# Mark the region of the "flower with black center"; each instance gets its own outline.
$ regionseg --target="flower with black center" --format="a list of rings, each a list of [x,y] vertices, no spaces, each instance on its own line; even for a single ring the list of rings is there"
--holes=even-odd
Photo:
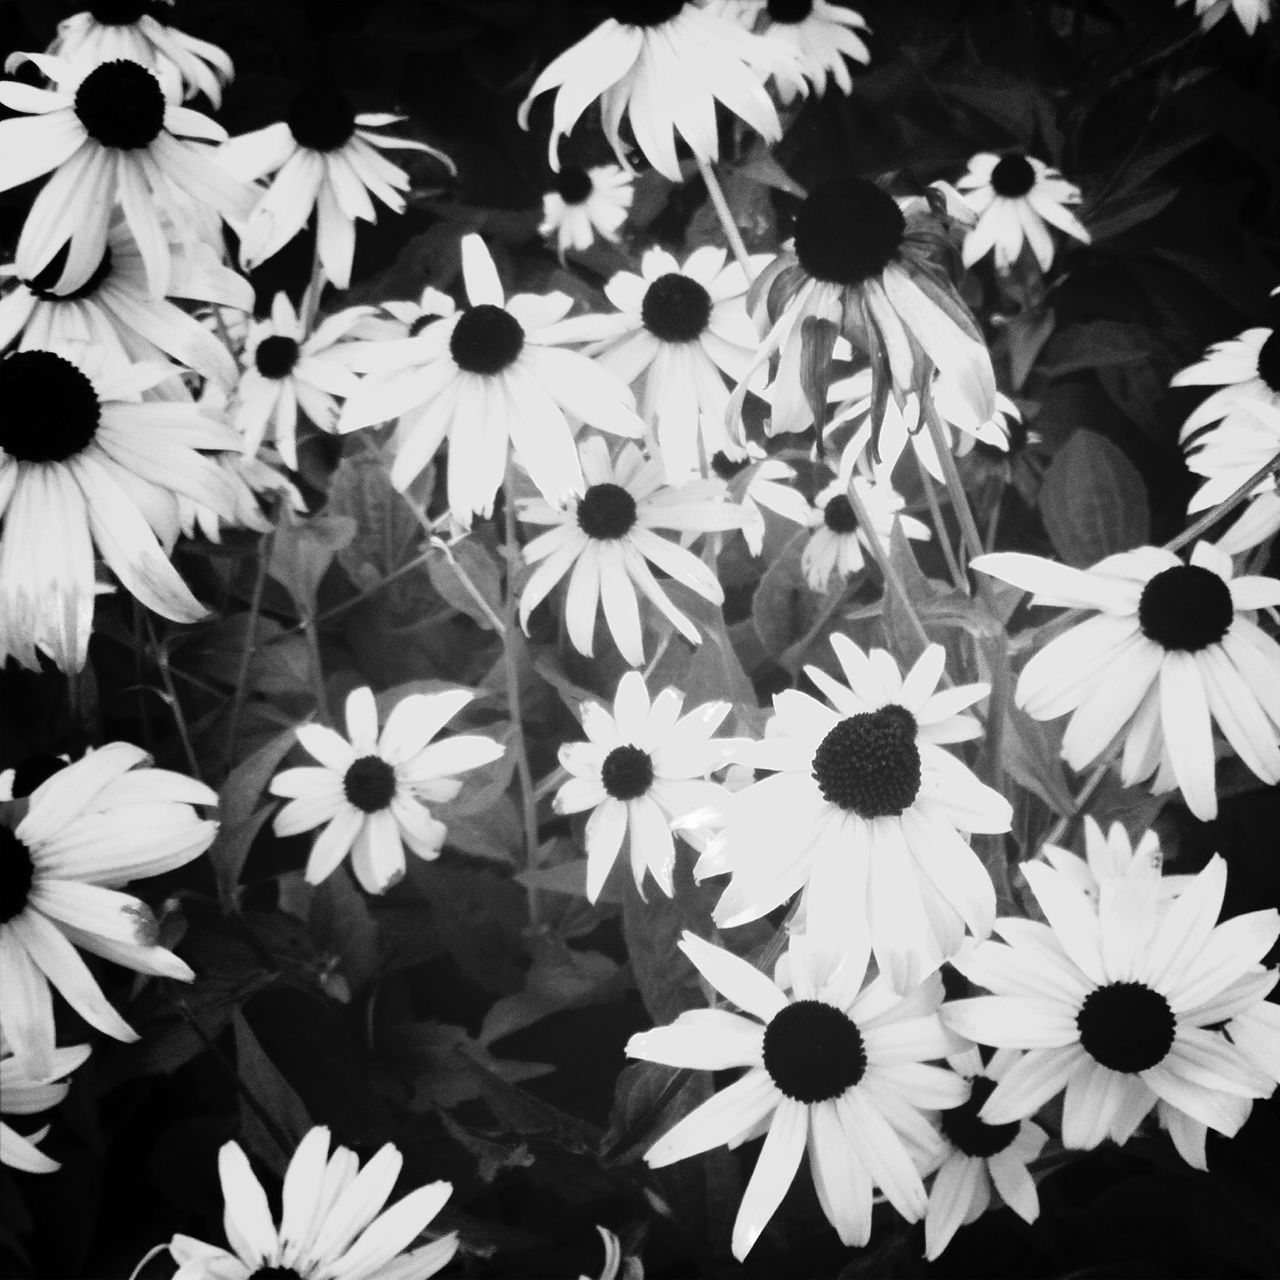
[[[847,684],[810,665],[804,671],[829,702],[792,689],[773,696],[774,715],[763,741],[745,747],[740,761],[772,772],[727,799],[724,827],[698,864],[698,876],[732,874],[713,915],[717,925],[729,928],[761,917],[803,890],[806,928],[816,940],[833,943],[867,929],[879,968],[898,993],[909,991],[960,947],[966,927],[978,938],[988,934],[995,911],[994,889],[986,870],[961,833],[1009,831],[1013,810],[1003,797],[980,782],[962,761],[941,747],[979,736],[979,722],[963,711],[987,694],[988,685],[974,684],[938,690],[945,659],[943,647],[932,644],[904,677],[887,650],[865,652],[846,636],[834,634],[832,644]]]
[[[504,745],[484,735],[462,734],[433,742],[443,727],[477,695],[469,688],[406,696],[393,707],[379,733],[377,705],[369,687],[352,690],[344,705],[347,737],[314,722],[296,727],[298,742],[320,765],[286,769],[271,779],[270,793],[290,799],[273,820],[273,831],[282,837],[324,826],[312,845],[305,872],[307,882],[316,885],[328,877],[351,851],[353,873],[367,893],[382,894],[405,875],[405,849],[426,860],[437,858],[447,835],[446,825],[434,817],[429,806],[451,802],[463,787],[458,775],[494,762],[504,754]]]
[[[48,1132],[47,1128],[28,1135],[21,1134],[4,1121],[3,1116],[28,1116],[57,1106],[65,1098],[70,1086],[59,1081],[83,1064],[91,1052],[88,1044],[54,1049],[47,1072],[36,1073],[28,1060],[12,1054],[0,1034],[0,1164],[28,1173],[47,1173],[56,1171],[61,1165],[40,1151],[37,1145]]]
[[[437,1234],[429,1242],[410,1249],[449,1200],[453,1185],[442,1180],[423,1185],[385,1207],[404,1165],[397,1147],[386,1143],[362,1168],[355,1152],[342,1146],[332,1148],[329,1129],[315,1126],[301,1140],[284,1175],[278,1228],[265,1192],[239,1144],[230,1141],[220,1148],[218,1166],[224,1202],[224,1225],[229,1248],[222,1248],[178,1233],[166,1246],[182,1280],[408,1280],[428,1280],[450,1261],[458,1248],[457,1233]]]
[[[19,278],[34,281],[65,248],[61,275],[43,287],[64,293],[83,287],[100,267],[117,206],[139,247],[151,296],[162,299],[169,287],[172,266],[170,235],[191,239],[189,202],[237,222],[249,213],[255,193],[217,164],[214,151],[199,144],[224,141],[225,131],[206,116],[168,101],[157,74],[137,62],[121,58],[91,66],[38,54],[23,54],[55,87],[42,90],[17,81],[0,81],[0,103],[25,115],[0,122],[0,191],[51,174],[31,205],[14,254]]]
[[[447,489],[451,514],[458,524],[468,529],[474,515],[489,516],[507,469],[509,449],[549,502],[558,502],[582,487],[582,474],[567,414],[616,435],[643,436],[630,389],[587,356],[564,349],[579,321],[564,321],[574,301],[564,293],[513,295],[508,301],[488,251],[479,235],[469,234],[462,239],[462,267],[469,307],[430,323],[407,338],[362,344],[353,363],[367,375],[345,405],[338,427],[344,432],[398,418],[392,482],[404,491],[449,438]]]
[[[1195,0],[1195,11],[1200,20],[1202,31],[1209,31],[1229,13],[1234,12],[1248,36],[1255,34],[1259,26],[1271,18],[1271,0]],[[1180,6],[1189,0],[1176,0]]]
[[[965,1096],[964,1082],[954,1073],[929,1063],[958,1047],[937,1019],[943,988],[936,975],[902,996],[891,991],[882,976],[867,981],[868,952],[851,929],[847,949],[831,950],[794,934],[775,981],[730,952],[686,932],[679,947],[709,983],[742,1013],[723,1008],[688,1010],[667,1026],[633,1035],[625,1048],[628,1056],[677,1067],[719,1071],[746,1067],[745,1074],[684,1117],[648,1150],[645,1161],[655,1169],[723,1145],[732,1148],[762,1134],[766,1136],[733,1225],[732,1250],[739,1261],[746,1256],[781,1203],[807,1151],[814,1186],[823,1211],[846,1245],[863,1247],[870,1237],[872,1198],[875,1186],[908,1222],[924,1217],[926,1197],[919,1170],[935,1159],[941,1143],[932,1122],[937,1111],[957,1105]]]
[[[1059,1093],[1064,1093],[1061,1136],[1066,1147],[1092,1148],[1108,1137],[1124,1144],[1159,1101],[1222,1133],[1233,1135],[1244,1120],[1238,1102],[1271,1094],[1279,1061],[1268,1079],[1238,1047],[1212,1029],[1260,1004],[1275,984],[1276,974],[1258,964],[1280,936],[1280,913],[1273,909],[1238,916],[1217,925],[1227,880],[1226,864],[1217,854],[1178,897],[1164,907],[1155,883],[1131,877],[1102,880],[1096,909],[1078,889],[1044,864],[1023,863],[1023,871],[1048,924],[1025,919],[999,919],[993,928],[1005,940],[982,942],[952,961],[967,978],[994,994],[947,1003],[941,1017],[950,1028],[981,1044],[1027,1052],[1007,1070],[978,1114],[987,1124],[1006,1124],[1031,1116]]]
[[[227,141],[218,158],[229,172],[248,182],[273,176],[265,192],[256,191],[257,200],[243,230],[240,255],[242,268],[249,271],[276,254],[302,230],[314,212],[316,220],[316,256],[326,279],[342,290],[349,286],[355,247],[355,223],[377,221],[372,197],[398,214],[403,212],[410,179],[404,170],[381,153],[393,149],[424,151],[455,176],[457,167],[445,153],[421,141],[389,136],[376,131],[404,120],[404,116],[380,112],[357,113],[341,86],[324,80],[300,85],[290,103],[284,120]]]
[[[1249,615],[1280,604],[1280,580],[1261,576],[1234,576],[1230,558],[1210,543],[1199,542],[1187,562],[1164,548],[1144,547],[1110,556],[1090,569],[1077,569],[1022,553],[998,553],[975,558],[972,567],[1032,593],[1032,602],[1088,610],[1093,614],[1041,648],[1021,670],[1015,698],[1036,720],[1071,714],[1062,742],[1062,756],[1073,769],[1082,770],[1122,735],[1121,778],[1127,786],[1153,777],[1156,793],[1179,788],[1188,807],[1203,821],[1216,817],[1214,723],[1243,763],[1268,785],[1280,781],[1280,646]]]
[[[139,401],[142,393],[173,375],[173,366],[136,365],[126,372],[92,376],[66,355],[44,350],[14,351],[0,362],[0,652],[34,669],[40,649],[64,671],[79,671],[85,663],[96,592],[94,547],[123,586],[145,606],[174,621],[193,623],[206,614],[169,561],[164,548],[176,539],[179,525],[177,498],[180,494],[229,516],[235,500],[230,486],[214,462],[199,451],[235,448],[235,434],[190,403]]]
[[[157,945],[160,926],[148,905],[119,888],[134,879],[160,874],[188,863],[211,845],[219,824],[199,817],[193,806],[216,806],[218,797],[209,788],[183,775],[147,767],[151,757],[130,743],[110,743],[55,773],[33,792],[25,814],[12,829],[0,821],[0,998],[6,1040],[35,1078],[50,1078],[54,1060],[55,1031],[52,986],[89,1025],[121,1041],[136,1041],[137,1035],[107,1000],[76,948],[87,951],[141,973],[191,981],[195,974],[175,954]]]
[[[1050,270],[1055,250],[1050,225],[1085,244],[1092,242],[1088,232],[1069,207],[1080,204],[1081,190],[1044,162],[1021,153],[1001,155],[984,152],[971,157],[966,174],[955,184],[978,215],[976,225],[966,233],[962,253],[964,264],[970,268],[988,253],[993,253],[996,272],[1008,272],[1017,261],[1026,242],[1043,272]]]
[[[633,667],[644,663],[644,638],[638,595],[643,596],[693,645],[702,639],[694,623],[675,606],[651,570],[651,565],[717,606],[724,601],[723,589],[713,570],[689,550],[658,532],[667,531],[689,537],[741,527],[741,509],[724,499],[720,482],[696,480],[679,487],[664,486],[662,463],[645,459],[635,446],[624,442],[613,460],[603,439],[592,435],[579,446],[584,484],[558,505],[542,499],[521,499],[517,507],[521,521],[551,527],[528,542],[523,552],[525,563],[534,566],[520,593],[520,621],[527,631],[531,612],[567,574],[564,614],[569,637],[580,654],[593,655],[596,618],[601,609],[618,651]]]
[[[616,165],[602,165],[589,168],[563,167],[553,178],[552,190],[543,194],[543,219],[538,229],[540,236],[554,236],[561,261],[569,249],[582,252],[590,248],[598,235],[611,242],[616,242],[634,199],[634,175]]]
[[[763,550],[766,526],[762,508],[792,523],[803,526],[808,525],[811,518],[811,505],[794,486],[795,470],[775,457],[768,457],[760,446],[749,440],[743,447],[727,451],[718,449],[710,458],[709,478],[714,477],[724,483],[727,499],[740,505],[743,537],[752,555],[759,556]]]
[[[642,674],[626,672],[618,684],[612,713],[595,701],[581,703],[579,714],[588,741],[562,744],[558,760],[571,777],[556,793],[554,804],[557,813],[577,813],[592,809],[585,826],[587,899],[596,902],[626,836],[636,888],[642,892],[646,867],[667,896],[672,896],[676,850],[671,830],[682,818],[717,806],[724,790],[708,776],[728,763],[734,741],[711,737],[732,708],[729,702],[706,703],[682,715],[684,694],[667,687],[651,701]]]

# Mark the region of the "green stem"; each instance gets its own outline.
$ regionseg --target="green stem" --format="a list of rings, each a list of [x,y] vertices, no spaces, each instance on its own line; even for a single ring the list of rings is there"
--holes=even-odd
[[[696,157],[699,169],[732,253],[743,271],[749,283],[753,277],[749,255],[722,188],[711,165],[700,157]]]
[[[923,489],[930,512],[937,539],[954,585],[961,591],[968,595],[968,586],[951,541],[932,479],[927,469],[920,460],[917,453],[916,458]]]
[[[260,540],[258,548],[258,562],[251,594],[247,623],[228,720],[227,737],[227,757],[228,769],[234,765],[240,721],[248,690],[248,674],[255,648],[254,643],[268,569],[276,532],[277,502],[271,512],[272,526]]]
[[[1185,530],[1165,544],[1165,550],[1177,551],[1197,539],[1205,532],[1247,499],[1258,485],[1280,470],[1280,454],[1277,454],[1254,473],[1225,499],[1203,515]]]
[[[169,664],[168,652],[157,638],[152,621],[149,615],[144,618],[149,641],[154,652],[164,691],[166,702],[172,714],[183,749],[189,773],[198,781],[204,780],[191,739],[185,715],[174,684]]]

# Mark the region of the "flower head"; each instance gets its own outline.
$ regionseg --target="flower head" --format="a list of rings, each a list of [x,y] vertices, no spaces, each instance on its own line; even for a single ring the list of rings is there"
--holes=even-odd
[[[47,1071],[36,1072],[29,1061],[13,1054],[0,1037],[0,1115],[29,1115],[55,1107],[65,1098],[70,1085],[57,1082],[81,1065],[90,1055],[90,1046],[82,1045],[53,1050]],[[0,1164],[28,1173],[47,1173],[56,1171],[60,1165],[40,1151],[37,1145],[47,1130],[25,1137],[0,1118]]]
[[[811,521],[811,506],[794,486],[795,470],[776,458],[767,457],[762,448],[749,440],[742,450],[718,451],[710,458],[710,474],[724,483],[728,500],[740,504],[743,536],[752,555],[759,556],[763,550],[765,527],[762,507],[795,524],[806,525]]]
[[[543,195],[543,220],[538,229],[541,236],[554,236],[561,260],[570,248],[580,252],[589,249],[598,235],[611,242],[616,241],[634,198],[633,175],[616,165],[602,165],[589,168],[564,167],[554,176],[553,189]]]
[[[1228,12],[1234,12],[1247,34],[1253,35],[1261,24],[1269,20],[1271,13],[1271,0],[1195,0],[1195,12],[1200,18],[1202,30],[1209,30],[1225,17]],[[1185,4],[1188,0],[1176,0],[1179,5]]]

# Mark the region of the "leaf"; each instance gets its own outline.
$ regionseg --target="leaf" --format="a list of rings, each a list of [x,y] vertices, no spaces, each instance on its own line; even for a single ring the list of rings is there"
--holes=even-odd
[[[476,540],[467,537],[446,549],[441,545],[426,563],[433,586],[449,604],[475,621],[486,630],[493,630],[492,617],[502,614],[501,578],[498,566],[491,554]],[[483,606],[477,600],[472,588],[479,593]],[[463,582],[463,573],[470,582],[470,587]]]
[[[311,1128],[311,1119],[304,1104],[263,1050],[241,1011],[237,1010],[232,1018],[236,1052],[236,1070],[242,1085],[269,1115],[279,1129],[279,1135],[291,1152]],[[255,1108],[241,1098],[241,1142],[268,1165],[276,1175],[282,1177],[289,1162],[277,1139],[266,1127]]]
[[[268,568],[268,574],[288,591],[303,618],[313,617],[317,611],[317,596],[320,583],[338,552],[350,544],[357,533],[357,522],[349,516],[317,515],[299,521],[287,508],[274,536]]]
[[[1015,394],[1020,391],[1030,375],[1042,350],[1055,331],[1056,315],[1051,307],[1034,312],[1020,312],[1012,317],[1002,332],[1009,365],[1010,391]]]
[[[345,868],[339,868],[314,889],[308,917],[308,926],[318,949],[339,959],[343,973],[352,988],[358,991],[372,978],[377,969],[378,948],[377,927],[366,900],[356,887]]]
[[[1082,371],[1093,371],[1105,366],[1133,363],[1144,359],[1149,340],[1149,331],[1145,326],[1106,319],[1072,325],[1054,334],[1038,367],[1039,371],[1051,379]]]
[[[463,1027],[427,1019],[398,1027],[390,1036],[389,1053],[403,1071],[408,1070],[412,1075],[411,1094],[406,1104],[413,1110],[423,1111],[435,1108],[453,1108],[484,1095],[484,1086],[477,1072],[477,1063],[503,1082],[514,1084],[549,1074],[554,1068],[546,1064],[514,1061],[495,1056]]]
[[[514,864],[524,839],[521,816],[515,804],[509,796],[499,795],[483,808],[454,817],[449,816],[444,806],[437,807],[435,815],[447,825],[446,845],[463,852],[498,862]]]
[[[1044,726],[1011,703],[1008,707],[1002,741],[1002,767],[1018,784],[1040,797],[1059,815],[1067,814],[1075,807],[1062,762]]]
[[[578,897],[586,900],[586,879],[587,861],[584,857],[521,872],[515,876],[515,880],[525,887]],[[604,885],[596,903],[619,905],[623,902],[622,880],[611,876]]]
[[[1179,194],[1178,187],[1154,186],[1149,188],[1109,199],[1095,210],[1081,212],[1081,218],[1095,244],[1105,242],[1153,218],[1169,205]]]
[[[1077,430],[1057,454],[1044,476],[1040,494],[1042,520],[1055,548],[1067,563],[1080,568],[1092,565],[1106,556],[1144,544],[1149,538],[1149,508],[1143,479],[1121,450],[1095,431]]]

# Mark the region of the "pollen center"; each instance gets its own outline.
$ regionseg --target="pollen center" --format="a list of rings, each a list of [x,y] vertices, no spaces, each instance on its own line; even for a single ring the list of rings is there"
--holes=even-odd
[[[1146,637],[1167,650],[1196,652],[1219,642],[1225,637],[1234,619],[1234,605],[1227,582],[1210,570],[1196,565],[1178,565],[1156,574],[1144,587],[1139,601],[1138,616],[1140,627]]]
[[[634,497],[623,487],[613,483],[607,482],[589,486],[578,503],[577,520],[582,533],[595,540],[611,540],[623,537],[634,527],[637,517],[637,507]]]
[[[732,458],[722,450],[718,450],[711,459],[711,467],[714,474],[723,480],[730,480],[740,473],[749,465],[751,460],[749,454],[739,458]]]
[[[921,762],[916,740],[917,724],[913,715],[903,706],[892,705],[843,719],[828,732],[812,757],[812,774],[825,800],[865,819],[901,815],[915,800],[921,784]]]
[[[316,151],[325,152],[339,150],[351,139],[355,130],[355,114],[349,99],[339,86],[321,80],[304,86],[294,96],[286,116],[286,122],[297,143],[302,147]]]
[[[100,64],[86,76],[76,91],[74,109],[87,133],[104,147],[128,150],[148,147],[160,134],[164,126],[165,100],[157,76],[137,63],[129,60],[116,60]]]
[[[994,1090],[996,1082],[988,1078],[979,1076],[972,1079],[970,1096],[965,1102],[940,1114],[941,1127],[944,1134],[964,1155],[976,1157],[987,1157],[995,1155],[1007,1148],[1017,1135],[1020,1126],[1018,1122],[992,1125],[980,1120],[978,1113]]]
[[[798,24],[803,22],[812,14],[813,5],[812,0],[768,0],[767,7],[768,16],[774,23],[789,24]]]
[[[669,21],[678,15],[685,7],[685,0],[613,0],[608,5],[608,10],[614,19],[623,24],[647,27],[657,26]]]
[[[898,251],[905,229],[905,219],[895,199],[865,179],[852,178],[829,182],[816,187],[802,205],[796,217],[794,231],[796,252],[802,268],[813,278],[838,285],[856,285],[883,271]]]
[[[0,925],[6,924],[25,909],[34,878],[34,864],[27,846],[6,827],[0,825]]]
[[[554,188],[567,205],[579,205],[585,203],[593,192],[593,183],[586,169],[570,166],[563,168],[554,178]]]
[[[68,360],[47,350],[15,352],[0,362],[0,448],[18,461],[35,463],[62,462],[86,448],[93,440],[100,422],[101,406],[91,381]]]
[[[823,519],[826,527],[836,534],[843,535],[853,534],[857,529],[857,519],[850,500],[846,494],[837,494],[828,501],[823,511]]]
[[[1136,1073],[1156,1066],[1166,1057],[1175,1040],[1176,1018],[1164,995],[1139,982],[1117,982],[1090,991],[1080,1008],[1076,1020],[1082,1046],[1101,1065],[1117,1072]]]
[[[256,349],[254,358],[257,371],[265,378],[277,380],[287,377],[295,367],[299,356],[299,345],[296,340],[284,335],[269,335],[261,340]]]
[[[1008,198],[1024,197],[1035,186],[1036,176],[1034,168],[1023,155],[1008,155],[999,160],[992,170],[990,181],[993,189],[997,195]]]
[[[1271,391],[1280,394],[1280,327],[1273,331],[1260,348],[1257,361],[1257,375]]]
[[[95,0],[86,7],[93,20],[102,25],[122,26],[136,24],[150,7],[146,0]]]
[[[247,1280],[304,1280],[300,1273],[291,1268],[280,1266],[265,1266],[257,1269],[248,1276]]]
[[[647,751],[630,744],[612,749],[606,756],[601,769],[601,782],[608,794],[616,799],[624,801],[635,799],[647,793],[654,780],[653,760]]]
[[[695,280],[678,273],[667,273],[650,284],[645,294],[641,312],[643,323],[655,337],[662,341],[672,343],[690,342],[700,337],[707,327],[711,315],[712,303],[707,290]]]
[[[450,338],[450,351],[455,362],[462,371],[485,375],[498,374],[513,364],[523,350],[525,335],[520,323],[501,307],[490,304],[481,304],[468,309],[459,319]]]
[[[366,755],[355,760],[348,768],[343,779],[343,788],[347,799],[352,805],[366,813],[374,813],[388,808],[396,792],[396,780],[393,767],[376,755]]]
[[[770,1021],[765,1030],[763,1044],[764,1066],[777,1087],[788,1097],[807,1105],[836,1098],[858,1084],[866,1070],[867,1060],[863,1039],[857,1025],[840,1009],[819,1000],[798,1000],[781,1009]]]
[[[110,248],[106,248],[98,266],[84,284],[71,291],[59,292],[54,289],[65,267],[70,247],[69,241],[54,256],[45,268],[32,278],[22,282],[32,294],[43,301],[60,302],[69,302],[82,299],[94,294],[110,274],[112,266],[112,256]]]

